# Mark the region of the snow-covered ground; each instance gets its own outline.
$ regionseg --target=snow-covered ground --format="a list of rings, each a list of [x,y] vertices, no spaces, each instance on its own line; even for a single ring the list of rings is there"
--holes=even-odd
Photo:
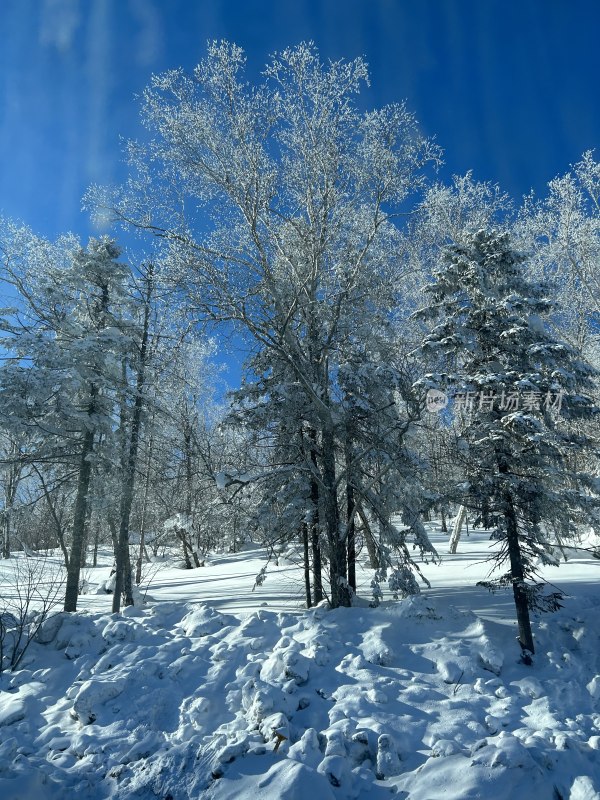
[[[472,531],[454,556],[447,555],[447,537],[434,533],[443,564],[423,567],[433,586],[419,597],[374,608],[302,611],[301,570],[287,562],[271,568],[263,585],[251,590],[264,560],[254,552],[212,557],[204,568],[188,571],[164,566],[149,581],[147,606],[128,609],[120,616],[110,615],[111,595],[90,593],[81,598],[81,612],[50,619],[16,671],[0,678],[0,799],[5,800],[61,800],[72,790],[81,798],[138,798],[230,800],[375,799],[395,796],[415,800],[486,798],[493,800],[592,800],[600,797],[600,674],[599,561],[579,554],[547,576],[570,595],[561,611],[535,620],[536,656],[532,667],[519,663],[511,595],[491,595],[474,584],[487,576],[488,537]],[[93,587],[108,578],[111,564],[107,561],[85,575]],[[6,573],[19,559],[0,563]],[[360,575],[368,597],[369,573]]]

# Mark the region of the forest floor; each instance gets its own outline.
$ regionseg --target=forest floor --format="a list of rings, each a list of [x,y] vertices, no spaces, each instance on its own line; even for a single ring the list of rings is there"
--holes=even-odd
[[[489,576],[490,535],[472,530],[462,538],[457,555],[448,555],[448,541],[433,522],[429,530],[442,562],[421,566],[432,586],[417,597],[395,602],[387,594],[380,608],[369,608],[371,571],[360,569],[359,604],[354,609],[303,608],[302,572],[292,553],[270,566],[263,585],[252,588],[264,562],[264,552],[250,548],[236,554],[212,554],[201,568],[187,572],[164,560],[149,568],[142,589],[147,603],[112,616],[110,596],[101,590],[112,565],[106,552],[99,567],[85,571],[90,591],[80,598],[80,612],[50,618],[16,670],[0,677],[0,797],[4,800],[61,800],[75,790],[82,799],[213,800],[332,800],[378,800],[392,795],[409,800],[526,800],[600,800],[600,560],[572,550],[567,562],[543,572],[567,594],[562,610],[534,618],[536,653],[531,666],[520,662],[510,593],[491,594],[475,584]],[[3,601],[11,601],[11,574],[28,560],[20,554],[0,564]]]

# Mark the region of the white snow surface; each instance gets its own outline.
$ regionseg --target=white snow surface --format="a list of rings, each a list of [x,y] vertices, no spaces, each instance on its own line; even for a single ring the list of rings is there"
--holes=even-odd
[[[301,573],[295,565],[281,563],[254,592],[250,591],[261,562],[256,552],[213,558],[204,568],[188,571],[166,568],[154,576],[145,606],[126,609],[120,616],[107,613],[112,597],[103,593],[81,596],[81,611],[53,619],[27,652],[19,670],[0,677],[0,799],[7,800],[101,799],[224,800],[379,800],[393,795],[410,800],[547,800],[600,800],[600,629],[598,576],[600,561],[579,554],[547,575],[569,594],[561,611],[534,619],[536,654],[531,667],[520,662],[510,594],[491,595],[474,584],[487,575],[488,536],[474,531],[462,538],[457,555],[447,556],[447,537],[431,533],[442,556],[442,566],[423,566],[433,588],[419,596],[381,606],[331,610],[324,605],[301,612]],[[108,578],[109,563],[87,575],[99,585]]]

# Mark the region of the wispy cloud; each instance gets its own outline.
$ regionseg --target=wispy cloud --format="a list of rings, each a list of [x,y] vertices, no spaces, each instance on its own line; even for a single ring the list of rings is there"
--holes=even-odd
[[[152,0],[130,0],[129,4],[131,16],[139,26],[139,32],[135,41],[133,50],[137,63],[143,67],[152,67],[161,54],[163,44],[162,23],[160,14]]]
[[[61,52],[66,52],[71,48],[78,29],[81,23],[80,0],[44,0],[40,17],[39,41],[41,45],[54,47]]]

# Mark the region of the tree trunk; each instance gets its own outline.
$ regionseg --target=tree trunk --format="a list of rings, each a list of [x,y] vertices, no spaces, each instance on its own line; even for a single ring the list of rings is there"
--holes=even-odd
[[[316,605],[323,600],[322,567],[322,558],[320,542],[318,516],[315,521],[311,524],[311,539],[312,561],[313,585],[313,604]]]
[[[116,552],[116,572],[112,608],[113,613],[118,613],[120,610],[122,594],[125,606],[133,605],[133,593],[129,547],[129,525],[135,478],[135,463],[137,455],[137,440],[138,432],[134,433],[135,418],[132,422],[132,430],[130,450],[120,504],[120,524]]]
[[[85,524],[87,516],[87,501],[91,475],[91,463],[89,459],[93,451],[94,445],[94,430],[87,430],[84,435],[81,454],[74,514],[72,542],[67,571],[64,610],[68,612],[74,612],[77,608],[82,552],[85,535]],[[94,411],[96,390],[92,386],[92,399],[89,412],[90,416]]]
[[[456,553],[461,534],[462,528],[467,515],[467,510],[466,506],[462,505],[459,508],[457,515],[454,521],[450,540],[449,551],[452,555]]]
[[[99,544],[100,534],[100,526],[96,524],[94,539],[93,557],[93,561],[92,565],[94,568],[97,567],[97,561]]]
[[[184,537],[188,548],[194,562],[194,566],[198,569],[201,565],[200,559],[196,548],[194,548],[191,537],[186,539],[186,533],[184,533]]]
[[[2,516],[2,558],[6,559],[10,558],[11,549],[10,548],[10,512],[6,507]]]
[[[109,512],[106,516],[113,547],[113,551],[116,560],[116,554],[118,546],[118,533],[116,527],[116,523],[113,515]]]
[[[2,558],[6,559],[10,558],[10,515],[7,509],[5,509],[3,514],[2,525]]]
[[[311,599],[310,563],[309,548],[309,529],[308,525],[305,521],[301,527],[301,532],[303,548],[304,581],[305,585],[306,608],[310,608],[312,604]]]
[[[56,527],[56,533],[60,548],[63,555],[65,566],[68,570],[69,562],[69,556],[65,541],[62,523],[52,499],[50,492],[42,473],[36,465],[32,465],[35,472],[39,479],[49,511]]]
[[[7,477],[5,485],[4,509],[2,515],[2,557],[6,559],[10,558],[11,550],[11,542],[12,520],[18,488],[22,478],[22,465],[20,461],[21,450],[15,440],[10,442],[10,448],[8,453],[10,460],[7,466]]]
[[[348,579],[349,585],[355,593],[356,591],[356,549],[355,526],[354,518],[352,515],[349,525],[348,523],[347,540]],[[349,514],[352,513],[352,505],[349,509]],[[349,503],[353,505],[353,501],[349,499]]]
[[[8,464],[8,474],[5,489],[5,502],[2,517],[2,557],[6,559],[10,558],[11,548],[11,538],[12,520],[14,504],[16,500],[18,487],[21,480],[22,468],[16,459],[19,453],[19,450],[13,441],[10,451],[10,455],[16,460]]]
[[[506,511],[505,512],[507,527],[507,541],[511,571],[511,575],[517,618],[519,634],[518,640],[525,656],[527,652],[534,654],[534,647],[530,621],[529,609],[525,584],[521,550],[519,540],[516,514],[510,493],[506,491],[504,498]]]
[[[81,568],[84,569],[87,565],[87,554],[89,535],[91,527],[91,503],[87,501],[86,508],[86,516],[84,528],[84,536],[81,551]]]
[[[341,531],[336,484],[335,457],[335,439],[332,426],[326,423],[323,427],[322,436],[322,444],[323,506],[325,518],[325,527],[329,552],[330,566],[331,603],[333,608],[341,607],[349,607],[351,603],[351,594],[346,575],[346,543]]]
[[[146,519],[150,480],[150,468],[154,438],[151,433],[148,445],[148,455],[146,469],[144,492],[142,503],[140,526],[140,542],[137,562],[136,565],[136,574],[135,579],[136,585],[140,585],[142,578],[142,565],[145,552],[145,541]]]
[[[190,547],[194,561],[195,567],[198,568],[201,566],[200,558],[199,558],[197,550],[193,548],[193,547],[190,543]]]
[[[445,507],[441,505],[440,513],[441,511],[441,532],[447,533],[448,531],[447,527],[446,514]]]
[[[10,542],[11,538],[11,526],[12,506],[12,502],[9,498],[9,489],[7,489],[5,497],[5,507],[2,513],[2,558],[6,559],[10,558],[11,550],[11,546]]]
[[[11,547],[10,546],[11,520],[14,497],[16,492],[13,492],[13,475],[14,465],[9,465],[9,475],[5,492],[5,506],[2,513],[2,558],[6,559],[10,558]]]
[[[371,569],[380,569],[380,562],[376,540],[373,534],[367,517],[361,505],[357,504],[357,512],[363,524],[365,541],[369,557]]]
[[[320,539],[319,498],[319,486],[313,474],[311,477],[311,490],[310,494],[312,509],[312,516],[310,524],[310,536],[312,555],[313,589],[313,604],[316,605],[323,600],[322,567],[322,561]],[[309,432],[309,437],[311,441],[311,448],[310,457],[312,466],[315,471],[317,470],[316,441],[316,433],[313,428]]]
[[[180,540],[182,544],[182,549],[185,566],[185,568],[191,570],[192,568],[192,564],[188,552],[188,548],[184,531],[177,531],[177,535]]]
[[[186,477],[186,511],[190,536],[189,541],[184,538],[184,541],[187,546],[197,568],[200,568],[200,560],[196,549],[194,548],[192,535],[193,525],[193,510],[194,506],[193,499],[194,492],[193,481],[193,453],[192,430],[192,423],[189,419],[186,424],[186,429],[184,433],[185,461]],[[185,531],[183,535],[185,538]]]
[[[97,411],[97,400],[100,388],[93,381],[90,385],[89,400],[87,411],[87,419],[88,427],[84,430],[75,505],[72,542],[67,573],[64,610],[68,612],[76,611],[79,588],[81,562],[85,537],[85,528],[88,515],[88,496],[91,478],[91,465],[90,456],[94,453],[95,433],[93,424],[95,415]],[[94,315],[97,314],[98,330],[104,329],[106,320],[103,318],[107,311],[109,302],[109,294],[108,285],[104,284],[102,288],[102,295]]]
[[[120,508],[120,524],[116,560],[116,576],[112,607],[113,613],[119,612],[122,593],[125,606],[134,605],[131,565],[129,549],[129,526],[134,493],[142,414],[144,403],[144,386],[153,284],[152,280],[153,269],[150,263],[146,279],[146,295],[144,299],[144,310],[139,362],[136,380],[136,391],[131,422],[131,427]]]
[[[354,491],[351,472],[352,456],[349,437],[348,435],[346,442],[345,454],[346,470],[346,518],[347,522],[346,533],[348,582],[353,591],[356,592],[356,549],[355,526],[355,508]]]

